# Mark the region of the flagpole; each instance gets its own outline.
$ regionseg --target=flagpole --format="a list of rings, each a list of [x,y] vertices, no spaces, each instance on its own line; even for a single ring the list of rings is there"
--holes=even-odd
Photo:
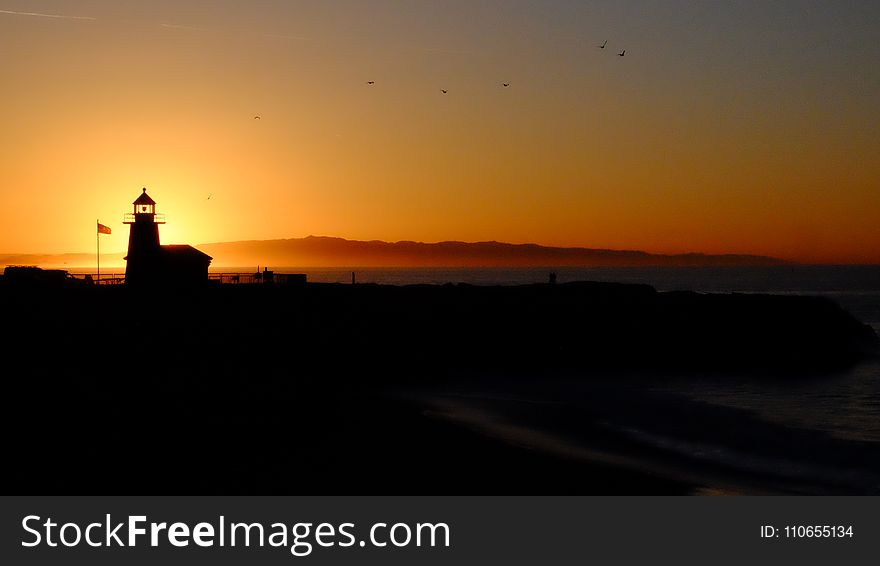
[[[97,228],[97,224],[99,224],[99,220],[96,220],[96,242],[97,250],[96,248],[97,271],[96,282],[99,282],[100,278],[100,232]]]

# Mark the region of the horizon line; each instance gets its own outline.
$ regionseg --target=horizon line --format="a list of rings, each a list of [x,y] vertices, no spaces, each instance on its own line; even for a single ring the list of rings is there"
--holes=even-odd
[[[648,251],[644,249],[630,248],[591,247],[584,245],[555,245],[538,243],[534,241],[516,242],[497,240],[470,240],[446,239],[434,241],[413,240],[405,239],[400,240],[364,239],[349,238],[334,236],[310,234],[306,236],[280,237],[261,239],[249,239],[202,242],[192,246],[204,246],[301,240],[314,239],[339,240],[346,242],[396,244],[418,244],[422,245],[459,244],[473,245],[486,244],[498,244],[517,247],[533,246],[546,249],[569,250],[578,250],[621,253],[635,253],[663,257],[694,256],[721,257],[749,257],[761,259],[769,259],[782,262],[803,264],[802,261],[781,257],[748,252],[721,252],[687,251],[676,252]],[[50,256],[73,255],[95,255],[90,251],[68,251],[64,252],[0,252],[0,257],[11,256]],[[125,250],[101,253],[101,257],[122,254],[126,254]],[[853,264],[846,262],[840,265],[848,265]]]

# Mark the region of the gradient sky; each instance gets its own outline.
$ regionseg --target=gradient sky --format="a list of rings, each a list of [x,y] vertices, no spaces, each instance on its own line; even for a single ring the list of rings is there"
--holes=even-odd
[[[102,251],[123,251],[128,239],[122,216],[145,185],[169,220],[161,230],[164,244],[330,235],[355,239],[488,240],[670,252],[753,253],[817,262],[880,262],[880,3],[873,1],[744,1],[292,0],[210,1],[178,0],[0,0],[0,253],[87,252],[94,249],[96,217],[115,231],[102,239]]]

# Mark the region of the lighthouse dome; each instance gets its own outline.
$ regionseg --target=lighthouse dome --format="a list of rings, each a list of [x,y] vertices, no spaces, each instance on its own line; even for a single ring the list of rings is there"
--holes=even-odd
[[[156,205],[155,201],[146,193],[146,188],[142,188],[142,194],[132,203],[135,205]]]

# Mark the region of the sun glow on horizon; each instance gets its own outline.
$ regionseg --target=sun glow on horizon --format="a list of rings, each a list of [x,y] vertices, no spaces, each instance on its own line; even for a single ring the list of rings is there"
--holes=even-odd
[[[159,0],[147,10],[103,0],[84,3],[47,1],[25,14],[0,5],[0,52],[5,76],[0,98],[0,253],[94,253],[96,218],[114,230],[100,240],[102,253],[125,252],[129,233],[121,218],[144,186],[168,221],[160,229],[162,242],[192,244],[327,235],[359,240],[501,241],[552,246],[642,250],[653,253],[753,254],[817,263],[880,263],[880,106],[876,103],[880,82],[879,5],[847,7],[785,0],[773,5],[732,2],[711,8],[679,1],[637,7],[609,1],[505,4],[480,1],[366,3],[352,0],[299,5],[263,1],[208,10],[196,2]],[[595,47],[608,36],[612,54]]]

